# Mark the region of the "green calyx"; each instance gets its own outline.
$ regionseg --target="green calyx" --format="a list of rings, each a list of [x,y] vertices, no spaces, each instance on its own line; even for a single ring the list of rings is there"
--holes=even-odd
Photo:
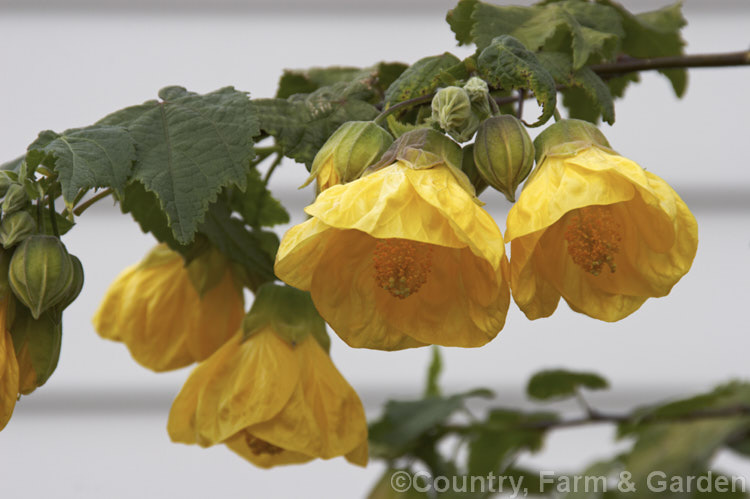
[[[475,189],[466,174],[462,171],[463,153],[461,147],[447,136],[435,130],[427,128],[423,128],[407,132],[400,136],[384,154],[379,162],[371,167],[370,171],[376,171],[382,168],[400,161],[407,163],[412,169],[419,170],[432,168],[442,164],[448,168],[461,186],[473,197],[477,203],[482,204],[476,197]]]
[[[196,290],[201,298],[210,290],[219,284],[224,277],[228,267],[228,263],[226,257],[217,249],[213,247],[209,247],[208,249],[196,257],[186,265],[187,274],[193,286]]]
[[[310,175],[306,181],[301,187],[307,186],[321,174],[326,167],[330,167],[334,184],[350,182],[359,178],[367,168],[378,161],[382,155],[393,143],[393,139],[390,133],[372,121],[351,121],[343,124],[333,133],[316,155],[313,161]]]
[[[36,232],[37,226],[32,216],[26,211],[18,211],[4,216],[0,224],[0,244],[7,249],[21,242],[27,237]]]
[[[269,326],[275,333],[293,346],[297,345],[311,334],[326,352],[330,350],[330,340],[326,331],[325,321],[321,318],[313,303],[309,293],[286,285],[280,285],[272,283],[267,283],[259,288],[250,311],[246,314],[242,324],[244,339],[247,339]]]
[[[564,119],[553,124],[540,133],[534,141],[534,145],[537,164],[541,163],[546,156],[553,155],[572,155],[583,149],[593,146],[611,150],[611,146],[604,135],[596,126],[589,122],[576,119]]]

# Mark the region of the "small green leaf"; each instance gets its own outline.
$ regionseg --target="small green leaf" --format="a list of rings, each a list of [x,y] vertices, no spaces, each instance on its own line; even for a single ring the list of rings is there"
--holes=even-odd
[[[472,18],[472,14],[479,1],[477,0],[459,0],[457,6],[450,10],[446,16],[446,20],[454,33],[459,45],[466,45],[473,42],[473,38],[471,32],[474,25]]]
[[[622,50],[625,54],[639,58],[649,58],[667,56],[674,56],[683,54],[685,43],[681,36],[681,29],[687,24],[682,14],[682,1],[656,10],[635,15],[631,13],[618,3],[610,0],[599,0],[617,11],[621,17],[624,30],[624,38],[622,42]],[[687,82],[687,72],[683,69],[660,70],[670,81],[676,95],[680,97],[685,93]]]
[[[4,163],[0,164],[0,171],[11,171],[16,172],[20,169],[21,165],[25,159],[27,155],[23,155],[11,160]]]
[[[290,219],[289,215],[279,201],[274,198],[264,184],[257,170],[251,169],[247,179],[245,191],[234,190],[232,194],[232,206],[242,217],[247,224],[254,228],[265,227],[288,223]]]
[[[531,413],[527,414],[511,410],[497,409],[490,412],[486,420],[476,424],[476,434],[470,443],[468,465],[470,474],[474,476],[485,476],[490,472],[503,474],[504,469],[513,462],[518,454],[523,451],[537,452],[542,447],[546,433],[544,429],[527,429],[522,426],[542,422],[552,422],[557,420],[557,415],[553,413]]]
[[[461,62],[455,55],[446,52],[440,55],[422,58],[407,69],[389,86],[385,93],[385,102],[388,107],[405,100],[429,94],[437,88],[440,82],[440,76],[442,72],[455,66]]]
[[[556,89],[554,80],[547,70],[540,63],[536,56],[513,37],[504,35],[493,39],[492,43],[482,51],[477,61],[477,67],[480,73],[490,85],[508,90],[522,88],[531,90],[544,110],[533,126],[543,125],[553,115],[556,105]]]
[[[585,388],[592,390],[597,390],[609,388],[608,382],[603,378],[593,373],[574,372],[563,370],[545,370],[534,375],[530,380],[527,387],[527,393],[531,398],[539,400],[546,400],[566,398],[575,396],[578,390]]]
[[[557,52],[543,52],[536,55],[540,62],[550,73],[558,84],[569,87],[562,91],[564,99],[563,104],[570,109],[570,118],[584,119],[596,123],[600,114],[608,124],[613,124],[615,119],[614,101],[609,89],[602,79],[587,66],[573,71],[572,62],[569,55]]]
[[[58,174],[62,190],[63,198],[67,204],[72,203],[81,190],[100,187],[110,187],[118,193],[122,192],[133,170],[133,162],[136,157],[134,141],[126,129],[120,126],[94,125],[90,127],[66,130],[61,135],[48,130],[40,133],[36,141],[29,146],[29,151],[36,151],[55,156],[54,169]]]
[[[298,94],[286,99],[259,99],[252,102],[253,108],[260,120],[260,128],[276,138],[278,144],[283,147],[285,155],[310,167],[314,156],[334,131],[344,122],[357,120],[364,121],[373,119],[378,113],[378,109],[368,102],[373,95],[372,90],[363,83],[355,81],[350,83],[343,82],[323,87],[308,95]]]
[[[389,401],[386,405],[384,413],[380,419],[370,425],[369,436],[371,447],[371,454],[386,459],[391,459],[401,456],[416,445],[419,438],[425,433],[446,422],[455,412],[464,407],[466,399],[470,397],[490,397],[494,394],[487,390],[475,390],[467,393],[445,397],[431,397],[414,401]]]
[[[140,181],[147,190],[155,193],[166,216],[175,238],[181,245],[192,241],[198,226],[203,219],[210,203],[214,200],[223,187],[232,186],[244,187],[249,160],[254,157],[252,137],[259,134],[258,121],[246,93],[228,87],[203,95],[192,93],[181,87],[166,87],[159,92],[161,101],[152,101],[116,112],[104,118],[98,124],[118,124],[127,128],[136,143],[137,157],[133,178]]]

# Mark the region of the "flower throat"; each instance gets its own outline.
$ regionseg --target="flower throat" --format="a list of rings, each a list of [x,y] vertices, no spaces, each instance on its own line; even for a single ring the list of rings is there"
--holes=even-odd
[[[262,454],[275,455],[281,453],[283,449],[267,442],[254,436],[248,432],[245,432],[245,440],[252,453],[256,455],[264,455]]]
[[[391,238],[377,240],[373,254],[373,260],[375,271],[375,279],[378,286],[388,291],[391,295],[400,299],[404,299],[417,292],[426,282],[432,267],[432,253],[433,249],[429,244],[403,239]]]
[[[596,276],[600,274],[603,266],[607,265],[613,274],[616,270],[615,255],[619,250],[621,239],[621,227],[612,213],[611,207],[595,205],[581,208],[572,216],[565,233],[565,239],[568,243],[567,250],[574,262],[586,271]]]

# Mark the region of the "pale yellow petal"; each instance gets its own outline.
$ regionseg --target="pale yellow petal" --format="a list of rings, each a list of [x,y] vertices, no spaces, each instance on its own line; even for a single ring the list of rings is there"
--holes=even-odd
[[[7,319],[7,311],[9,298],[6,296],[0,299],[0,431],[6,426],[11,417],[14,410],[19,391],[19,370],[12,340],[6,323]]]
[[[265,329],[242,343],[242,333],[237,334],[212,355],[194,369],[172,405],[167,429],[172,440],[187,443],[196,443],[206,446],[221,442],[249,426],[271,419],[287,404],[299,381],[299,366],[291,346],[274,334],[270,329]]]

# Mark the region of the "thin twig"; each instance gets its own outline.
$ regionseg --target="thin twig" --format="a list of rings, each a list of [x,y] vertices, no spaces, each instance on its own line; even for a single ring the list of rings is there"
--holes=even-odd
[[[106,188],[88,200],[84,202],[75,208],[74,208],[73,212],[76,216],[80,216],[83,212],[98,201],[112,194],[113,190],[112,188]]]

